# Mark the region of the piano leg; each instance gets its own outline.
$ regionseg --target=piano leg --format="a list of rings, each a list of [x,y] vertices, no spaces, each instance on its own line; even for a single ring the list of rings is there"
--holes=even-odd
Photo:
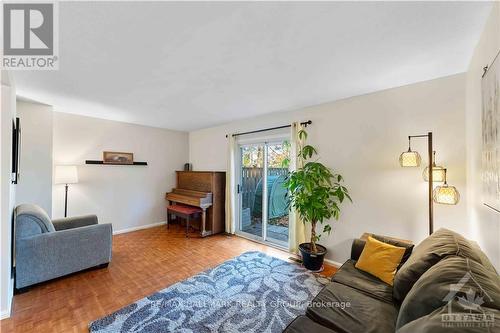
[[[202,225],[201,236],[204,237],[211,235],[213,233],[210,231],[206,231],[206,208],[202,208]]]
[[[168,210],[168,207],[173,204],[172,203],[169,199],[168,201],[167,210],[167,228],[168,230],[171,223],[171,215]]]

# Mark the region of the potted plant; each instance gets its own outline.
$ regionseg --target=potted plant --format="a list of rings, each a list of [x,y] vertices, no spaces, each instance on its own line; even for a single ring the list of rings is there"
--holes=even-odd
[[[289,208],[295,210],[304,224],[311,223],[311,229],[310,242],[300,244],[299,249],[301,253],[304,266],[308,269],[313,271],[317,271],[321,269],[323,265],[324,257],[327,251],[325,247],[317,243],[320,239],[322,233],[326,233],[330,234],[331,230],[330,221],[331,218],[338,220],[340,213],[340,206],[346,198],[352,202],[351,198],[346,187],[342,185],[343,180],[342,176],[333,172],[332,170],[316,160],[312,160],[313,156],[317,155],[316,149],[310,145],[299,144],[298,151],[298,156],[299,164],[296,170],[289,173],[284,185],[288,189],[287,196]],[[307,133],[303,130],[298,131],[299,142],[304,142],[307,138]],[[323,225],[323,230],[319,232],[316,229],[319,224]],[[288,160],[285,164],[289,164]]]

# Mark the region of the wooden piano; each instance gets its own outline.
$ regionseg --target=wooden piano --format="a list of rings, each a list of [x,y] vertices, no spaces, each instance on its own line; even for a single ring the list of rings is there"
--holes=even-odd
[[[199,207],[203,210],[201,224],[201,230],[200,232],[202,237],[223,232],[225,228],[225,172],[199,171],[177,171],[176,187],[172,189],[172,192],[166,193],[166,199],[170,204],[177,203]]]

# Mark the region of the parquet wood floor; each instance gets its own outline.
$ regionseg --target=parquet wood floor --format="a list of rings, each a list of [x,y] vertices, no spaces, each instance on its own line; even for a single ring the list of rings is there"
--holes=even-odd
[[[185,238],[182,228],[171,227],[169,231],[163,226],[113,236],[113,258],[108,268],[83,272],[44,283],[34,287],[25,293],[14,296],[12,316],[0,322],[0,333],[18,332],[22,333],[67,332],[88,332],[88,323],[168,286],[221,263],[247,251],[257,250],[287,260],[289,253],[235,236],[220,235],[204,238]],[[332,266],[328,266],[322,274],[330,277],[337,270]]]

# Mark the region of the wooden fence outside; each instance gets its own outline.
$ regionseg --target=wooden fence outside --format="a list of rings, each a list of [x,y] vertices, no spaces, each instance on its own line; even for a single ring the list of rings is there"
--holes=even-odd
[[[241,180],[240,189],[242,196],[242,208],[248,208],[253,209],[258,182],[262,179],[263,175],[263,168],[259,168],[255,167],[252,168],[244,167],[241,173],[242,177]],[[268,168],[268,174],[272,176],[279,176],[288,174],[288,168]]]

